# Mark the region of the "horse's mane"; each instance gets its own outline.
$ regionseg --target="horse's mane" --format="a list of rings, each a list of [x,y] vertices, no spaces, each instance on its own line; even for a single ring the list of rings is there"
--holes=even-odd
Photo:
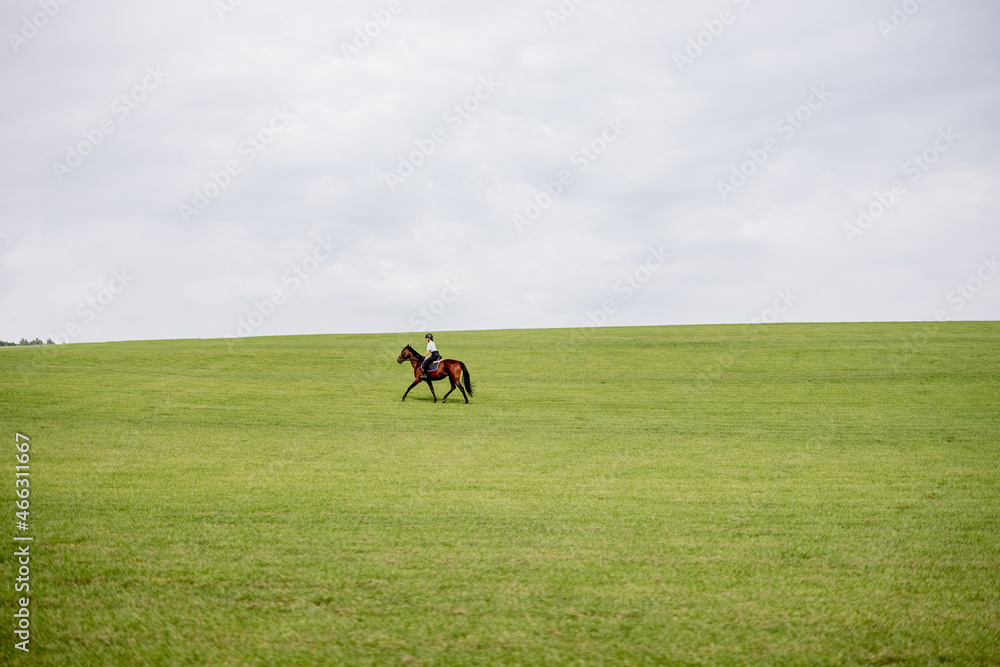
[[[408,344],[405,349],[409,350],[412,353],[416,356],[422,361],[425,357],[415,350],[412,346]]]

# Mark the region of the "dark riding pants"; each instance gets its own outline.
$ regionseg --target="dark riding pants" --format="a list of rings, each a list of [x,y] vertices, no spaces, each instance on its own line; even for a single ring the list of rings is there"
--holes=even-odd
[[[431,355],[423,361],[421,367],[424,372],[427,372],[430,365],[434,362],[441,359],[441,355],[436,351],[431,353]]]

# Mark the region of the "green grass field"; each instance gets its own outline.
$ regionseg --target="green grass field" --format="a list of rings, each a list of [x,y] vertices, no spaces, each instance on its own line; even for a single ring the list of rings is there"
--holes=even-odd
[[[0,457],[6,460],[0,486],[9,542],[0,555],[4,629],[0,663],[70,665],[252,664],[425,665],[881,665],[1000,664],[1000,323],[946,323],[673,327],[440,333],[443,355],[466,361],[476,388],[470,406],[455,392],[447,404],[434,404],[423,386],[400,403],[413,371],[394,362],[404,343],[420,344],[420,334],[283,337],[223,341],[165,341],[0,349]],[[14,650],[15,433],[31,437],[31,655]]]

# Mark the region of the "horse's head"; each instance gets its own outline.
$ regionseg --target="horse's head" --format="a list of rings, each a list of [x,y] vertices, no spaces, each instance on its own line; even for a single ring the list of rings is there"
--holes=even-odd
[[[408,344],[401,352],[401,353],[397,359],[397,363],[400,364],[407,359],[410,358],[410,347]]]

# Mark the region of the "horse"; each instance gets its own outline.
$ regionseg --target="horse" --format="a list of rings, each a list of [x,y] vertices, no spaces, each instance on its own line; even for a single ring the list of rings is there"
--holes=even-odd
[[[443,398],[442,403],[446,402],[447,398],[458,387],[465,399],[465,403],[469,404],[469,398],[473,393],[473,388],[468,369],[463,362],[450,359],[443,359],[435,372],[428,372],[428,385],[436,403],[437,399],[432,382],[446,378],[450,380],[451,388]],[[415,380],[406,391],[401,400],[405,402],[406,397],[410,390],[422,381],[421,376],[422,372],[421,365],[425,358],[409,345],[402,350],[396,362],[402,364],[404,360],[410,359],[414,372]],[[464,388],[461,386],[464,380]]]

